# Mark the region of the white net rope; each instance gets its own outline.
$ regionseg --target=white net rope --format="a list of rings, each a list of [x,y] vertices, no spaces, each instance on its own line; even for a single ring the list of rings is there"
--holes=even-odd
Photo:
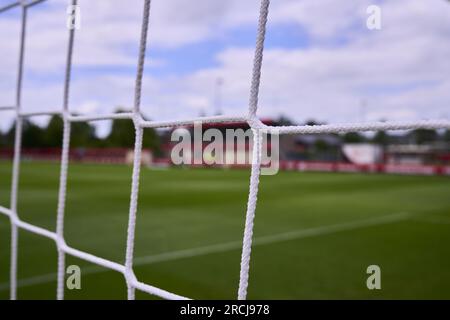
[[[177,127],[196,123],[247,122],[254,132],[253,157],[242,249],[238,299],[246,299],[247,293],[253,230],[261,168],[261,145],[262,133],[287,134],[336,133],[362,131],[391,130],[403,130],[423,128],[429,129],[450,128],[450,120],[434,120],[403,122],[381,122],[334,125],[294,126],[274,127],[263,124],[257,117],[258,101],[265,34],[270,0],[261,0],[258,28],[251,84],[248,114],[241,116],[215,116],[173,121],[145,121],[141,115],[140,105],[150,7],[150,0],[144,0],[143,15],[137,68],[133,111],[128,113],[87,116],[72,114],[69,109],[69,94],[75,29],[70,29],[67,54],[64,89],[63,106],[61,112],[21,112],[22,81],[26,33],[27,11],[33,6],[47,0],[16,1],[0,9],[0,14],[16,7],[21,7],[21,29],[18,74],[16,86],[16,104],[12,106],[0,106],[0,111],[15,111],[15,137],[12,176],[10,209],[0,205],[0,212],[10,218],[11,227],[10,297],[10,299],[17,299],[18,228],[51,239],[56,243],[58,254],[57,299],[64,299],[65,254],[70,255],[123,274],[126,282],[128,299],[135,299],[135,289],[166,299],[188,299],[183,296],[175,294],[139,281],[133,271],[133,257],[141,158],[143,129],[150,128]],[[120,264],[71,247],[64,240],[64,218],[68,167],[69,163],[70,131],[72,122],[84,122],[114,119],[128,119],[134,122],[135,138],[134,156],[125,259],[125,265]],[[22,131],[22,119],[42,115],[61,115],[64,124],[61,156],[56,233],[21,220],[17,210],[17,201],[20,166]],[[77,0],[71,0],[69,4],[73,6],[77,5]]]

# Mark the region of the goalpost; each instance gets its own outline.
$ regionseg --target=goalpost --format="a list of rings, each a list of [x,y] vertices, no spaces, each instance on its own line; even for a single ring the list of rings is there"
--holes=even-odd
[[[270,0],[261,0],[257,36],[255,49],[248,110],[247,115],[203,117],[178,121],[147,121],[142,118],[140,111],[142,84],[150,8],[150,0],[144,0],[142,23],[135,86],[133,111],[128,113],[87,116],[71,114],[69,106],[69,93],[71,77],[72,56],[74,44],[75,29],[71,27],[69,31],[62,110],[58,112],[23,112],[21,108],[22,82],[26,34],[27,13],[30,8],[47,0],[21,0],[0,8],[0,14],[16,7],[21,7],[21,29],[18,71],[16,87],[16,101],[14,106],[0,106],[0,111],[15,111],[15,133],[10,208],[0,206],[0,212],[10,218],[11,228],[10,299],[17,299],[17,278],[18,232],[19,228],[55,241],[58,253],[57,299],[64,299],[65,254],[70,255],[121,273],[125,278],[128,299],[135,299],[135,289],[167,299],[187,299],[187,298],[139,281],[133,271],[133,255],[142,149],[143,129],[148,128],[159,128],[192,125],[196,122],[210,123],[229,122],[247,122],[252,129],[254,138],[250,183],[244,230],[238,291],[238,299],[246,299],[247,293],[254,218],[257,202],[259,180],[261,169],[261,142],[263,133],[284,134],[339,133],[361,131],[392,130],[402,130],[422,128],[431,129],[450,128],[450,120],[434,120],[403,122],[385,122],[357,123],[340,125],[288,126],[276,127],[264,125],[257,116],[259,90],[267,19]],[[124,265],[91,254],[72,247],[66,243],[64,236],[64,217],[69,156],[71,123],[112,119],[128,119],[134,123],[135,131],[135,141],[126,248]],[[56,232],[42,228],[21,220],[17,209],[21,151],[22,129],[22,120],[29,117],[55,114],[61,116],[64,124],[60,168],[58,202],[56,218]],[[78,0],[71,0],[69,5],[76,6]]]

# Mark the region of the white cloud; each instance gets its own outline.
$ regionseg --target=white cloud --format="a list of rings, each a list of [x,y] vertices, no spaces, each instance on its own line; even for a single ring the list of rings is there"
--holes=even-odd
[[[295,23],[305,27],[311,35],[319,39],[332,37],[343,32],[349,32],[352,25],[357,19],[361,19],[365,22],[365,10],[370,2],[365,0],[355,1],[338,1],[333,0],[305,1],[287,0],[278,2],[271,11],[271,19],[272,23]]]
[[[306,48],[279,47],[265,50],[260,105],[260,116],[274,116],[284,113],[300,120],[311,117],[332,121],[353,121],[361,118],[360,101],[367,100],[367,119],[389,118],[397,120],[448,116],[450,96],[450,58],[450,47],[448,40],[450,33],[450,4],[440,0],[403,0],[382,2],[382,31],[365,30],[367,0],[342,1],[326,0],[286,0],[272,2],[269,17],[268,38],[272,27],[279,25],[302,28],[312,37],[312,44]],[[222,107],[228,114],[245,113],[247,108],[253,52],[253,42],[240,47],[228,47],[215,57],[217,66],[200,69],[187,74],[155,77],[148,68],[144,79],[143,110],[152,118],[163,119],[196,116],[203,108],[213,114],[213,85],[218,76],[223,77]],[[152,1],[149,35],[149,53],[155,47],[168,49],[223,37],[227,30],[249,25],[256,26],[258,1],[223,1],[199,0],[194,2],[185,0]],[[126,67],[134,71],[140,28],[142,1],[92,1],[82,0],[82,28],[76,35],[74,65],[96,68],[104,66]],[[31,110],[60,108],[67,36],[65,24],[65,6],[50,0],[46,8],[31,11],[27,46],[24,106]],[[131,106],[133,100],[134,74],[107,70],[103,73],[75,74],[71,91],[71,108],[84,112],[109,112],[116,106]],[[7,52],[0,61],[0,99],[12,101],[18,44],[18,22],[13,19],[0,20],[0,38],[11,40],[0,42],[0,52]],[[149,60],[151,66],[164,68],[167,62],[162,60]],[[55,80],[41,80],[51,73]]]

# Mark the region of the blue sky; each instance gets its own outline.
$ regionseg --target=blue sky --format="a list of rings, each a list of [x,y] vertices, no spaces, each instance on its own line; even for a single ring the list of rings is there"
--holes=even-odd
[[[346,1],[322,0],[278,0],[271,3],[262,80],[259,115],[263,117],[277,117],[282,114],[301,122],[311,118],[332,122],[387,119],[398,120],[448,117],[450,94],[450,43],[450,2],[442,0],[406,0],[388,1],[350,0]],[[194,5],[188,0],[152,0],[143,93],[143,110],[151,119],[176,119],[214,113],[216,84],[218,78],[224,79],[220,91],[222,111],[226,114],[245,114],[248,100],[252,60],[259,4],[257,0],[237,1],[197,0]],[[131,108],[143,0],[80,0],[81,28],[76,34],[74,57],[74,72],[70,101],[71,110],[83,113],[104,113],[113,111],[117,106]],[[60,109],[62,101],[62,83],[68,32],[65,27],[67,0],[49,0],[45,4],[31,8],[29,16],[23,99],[23,109],[28,111]],[[0,105],[13,104],[19,33],[19,9],[0,16],[0,37],[8,40],[0,42]],[[372,4],[380,5],[382,30],[371,31],[366,28],[367,7]],[[8,126],[10,118],[1,116],[0,127]],[[365,115],[361,113],[362,100],[366,105]],[[0,5],[10,1],[0,0]]]
[[[220,37],[206,40],[196,43],[188,44],[178,48],[160,48],[150,49],[148,56],[163,60],[167,63],[163,68],[154,68],[151,73],[156,76],[165,76],[175,74],[185,74],[190,73],[207,68],[219,67],[219,62],[215,58],[220,52],[224,51],[228,47],[249,47],[255,42],[256,32],[255,26],[251,25],[247,25],[229,30]],[[294,24],[287,23],[278,25],[272,27],[265,43],[266,49],[277,48],[293,48],[291,49],[305,48],[310,45],[311,39],[306,31],[302,28]]]

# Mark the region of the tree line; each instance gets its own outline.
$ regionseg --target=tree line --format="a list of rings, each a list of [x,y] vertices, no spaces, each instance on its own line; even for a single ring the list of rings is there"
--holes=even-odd
[[[369,136],[360,132],[352,132],[341,135],[336,134],[332,134],[340,137],[341,140],[345,143],[372,143],[382,145],[386,145],[399,142],[399,140],[405,141],[411,144],[424,144],[438,142],[450,142],[450,130],[441,131],[429,129],[418,129],[414,130],[411,130],[402,135],[396,134],[391,134],[385,131],[377,131],[373,136]],[[294,121],[282,116],[279,120],[280,125],[295,125]],[[327,124],[313,120],[309,120],[304,123],[306,125],[316,125]]]
[[[450,142],[450,130],[446,130],[444,133],[439,133],[439,131],[430,129],[416,129],[409,132],[402,136],[396,135],[391,135],[384,131],[378,131],[373,137],[369,138],[366,136],[359,133],[348,133],[343,136],[343,141],[349,143],[353,143],[370,142],[381,145],[386,145],[397,142],[401,138],[405,143],[405,141],[412,144],[427,144],[437,142]]]
[[[135,132],[134,125],[131,120],[114,120],[109,134],[104,138],[98,137],[94,126],[87,122],[75,122],[71,123],[71,147],[77,148],[96,148],[115,147],[134,148]],[[59,115],[52,116],[46,127],[39,126],[25,117],[22,122],[22,146],[25,148],[56,148],[61,147],[63,132],[63,120]],[[440,133],[436,130],[422,129],[417,129],[406,133],[402,138],[403,141],[416,144],[424,144],[439,141],[450,142],[450,129]],[[371,137],[357,132],[344,134],[338,137],[345,143],[360,143],[364,142],[375,143],[381,145],[386,145],[398,142],[399,135],[390,135],[388,132],[380,131]],[[144,148],[149,148],[158,153],[160,152],[161,139],[154,129],[148,128],[144,130],[143,145]],[[0,132],[0,147],[14,147],[15,124],[13,124],[10,129],[5,132]],[[293,121],[283,116],[274,122],[278,125],[296,125]],[[312,120],[304,122],[307,125],[315,125],[324,123]],[[123,112],[121,109],[115,112]]]
[[[97,148],[114,147],[133,148],[135,140],[135,129],[132,120],[113,120],[110,133],[104,138],[98,137],[94,126],[87,122],[71,122],[70,146],[76,148]],[[62,146],[63,130],[63,120],[59,115],[53,115],[45,127],[39,126],[25,117],[22,122],[22,146],[25,148],[59,148]],[[143,148],[149,148],[158,153],[160,149],[160,141],[158,135],[154,129],[149,128],[144,130],[143,143]],[[14,147],[15,125],[14,123],[10,129],[3,133],[0,130],[0,147]]]

